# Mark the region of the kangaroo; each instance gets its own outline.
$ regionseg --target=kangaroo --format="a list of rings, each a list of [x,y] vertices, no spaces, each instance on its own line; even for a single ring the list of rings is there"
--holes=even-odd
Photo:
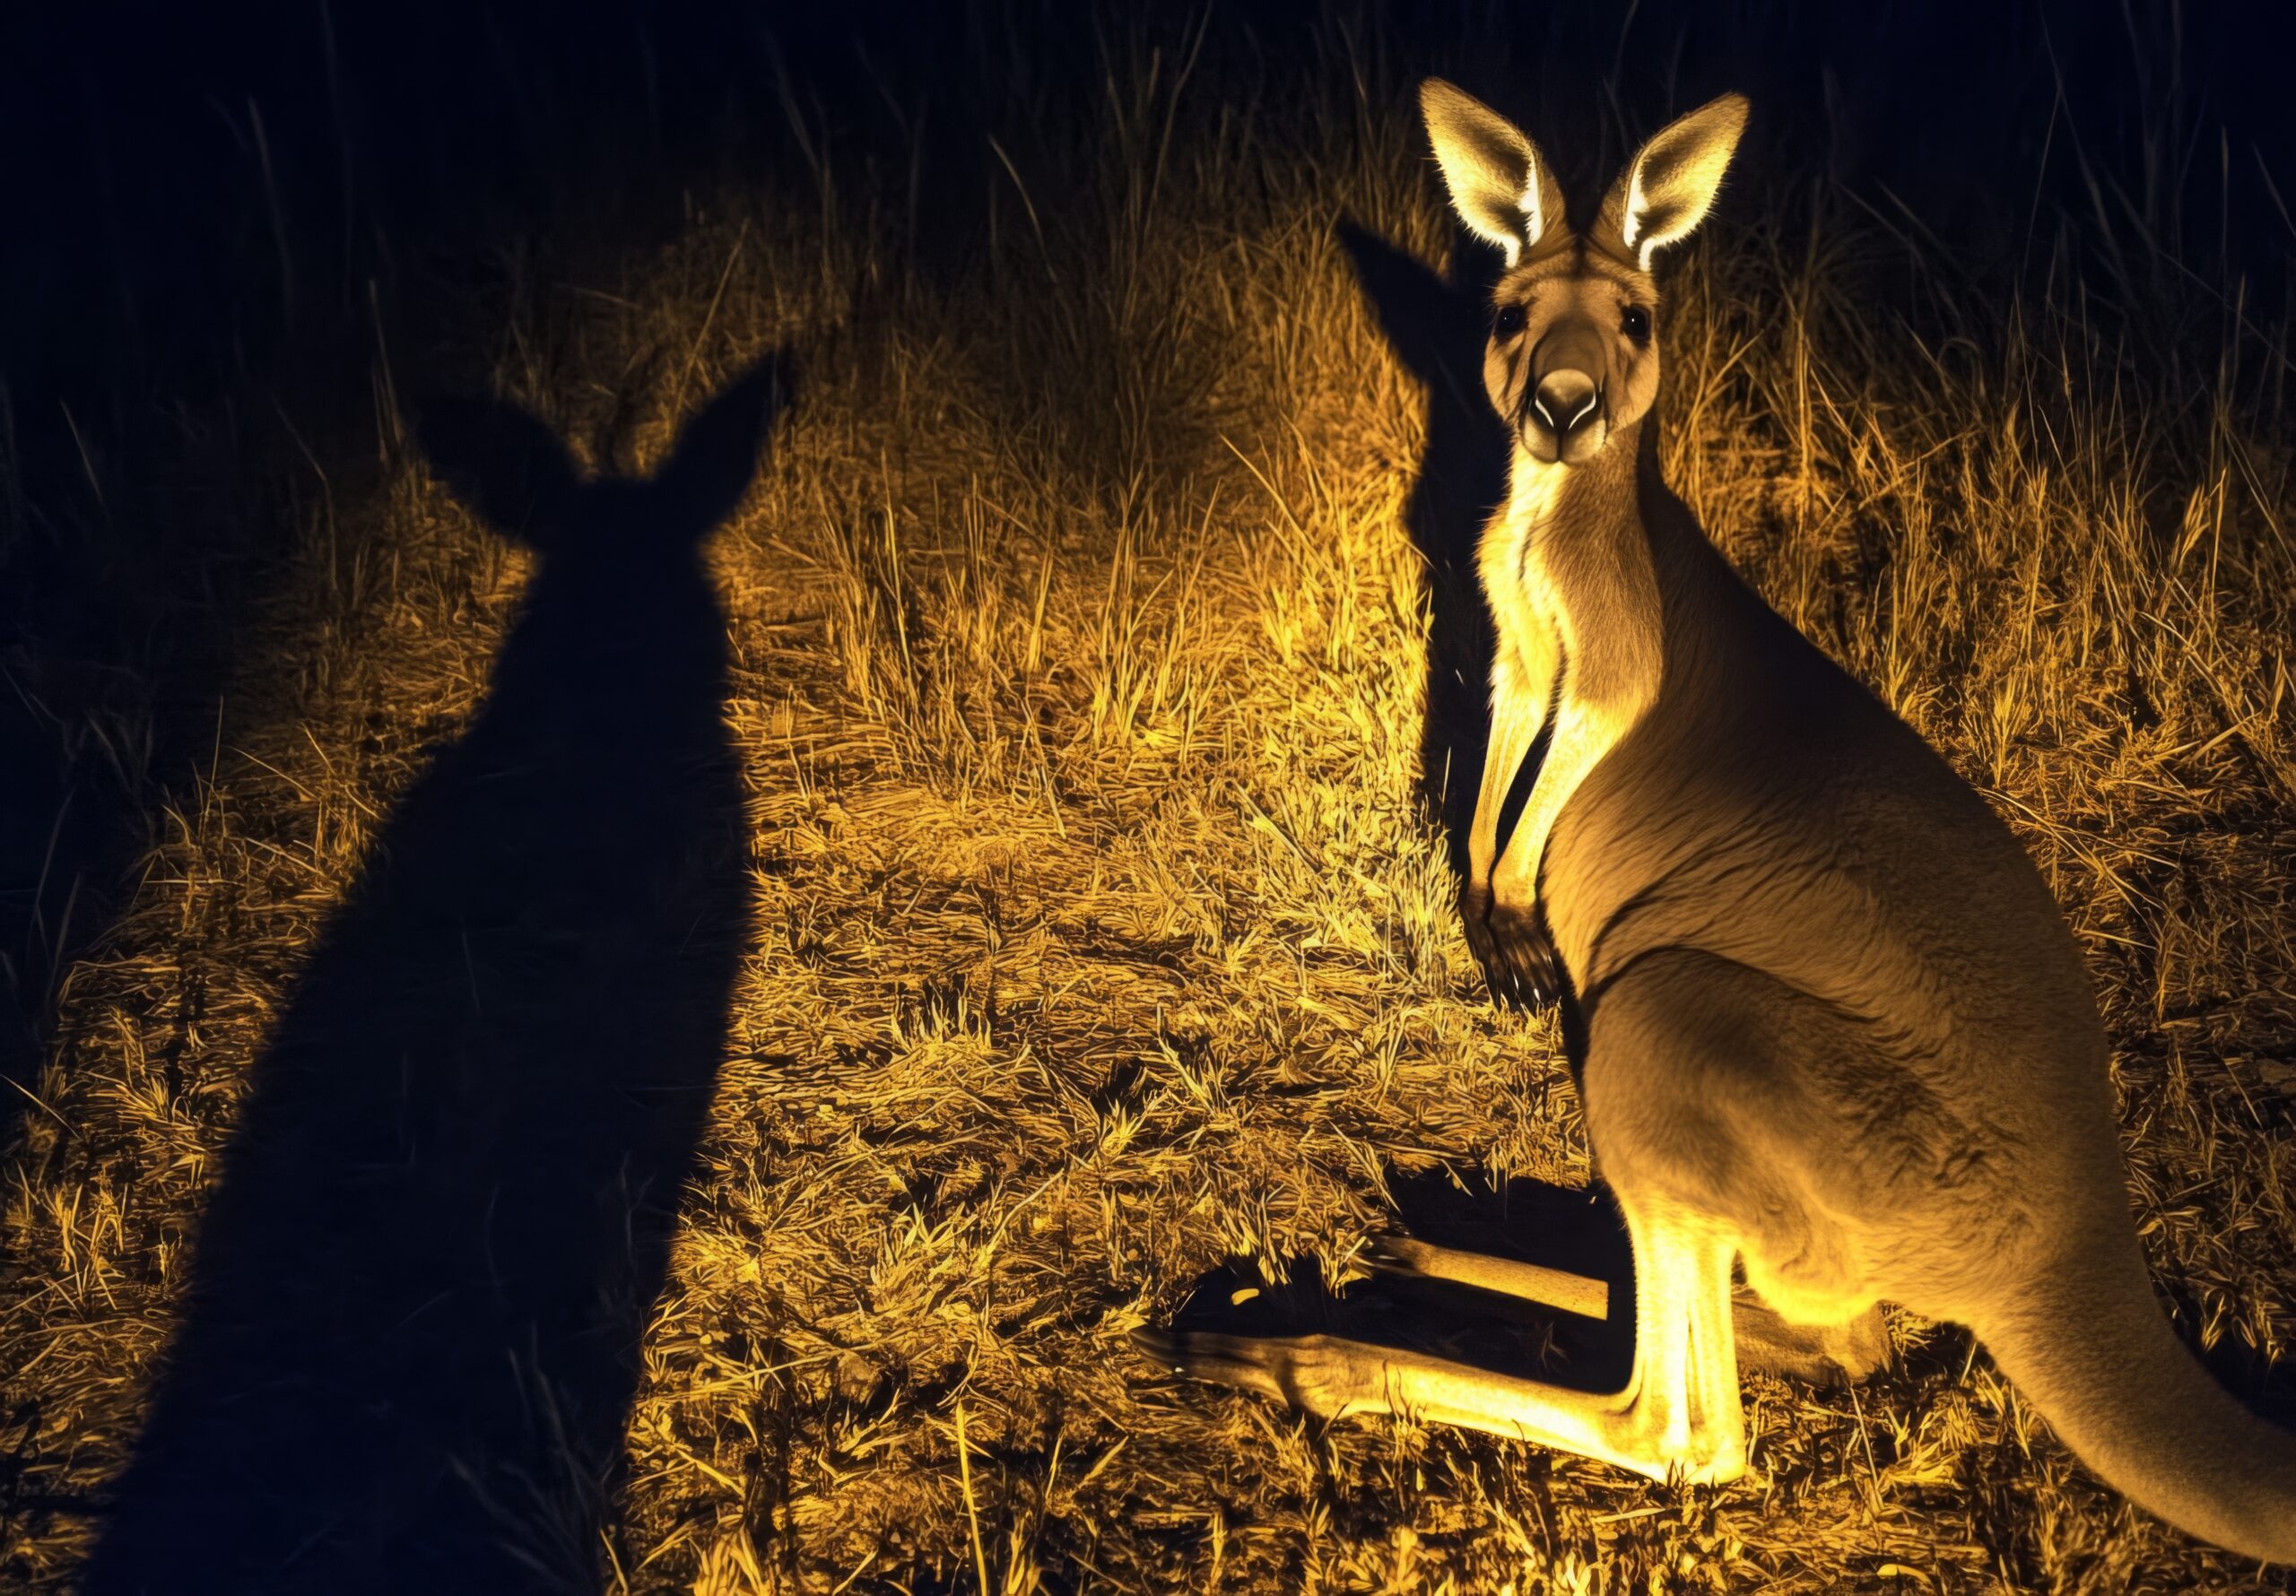
[[[1595,1166],[1616,1198],[1633,1252],[1633,1362],[1623,1390],[1596,1395],[1340,1339],[1179,1332],[1147,1340],[1183,1373],[1284,1396],[1320,1414],[1387,1410],[1527,1439],[1661,1479],[1727,1482],[1746,1462],[1737,1357],[1750,1324],[1838,1347],[1872,1347],[1882,1300],[1967,1326],[2083,1462],[2142,1506],[2192,1534],[2255,1558],[2296,1563],[2296,1443],[2236,1404],[2177,1340],[2153,1295],[2129,1210],[2108,1088],[2108,1046],[2076,946],[2038,872],[2001,820],[1923,740],[1758,598],[1660,479],[1653,406],[1660,378],[1655,262],[1707,215],[1749,113],[1729,94],[1674,121],[1639,149],[1585,230],[1570,227],[1552,170],[1526,134],[1465,92],[1430,79],[1420,105],[1451,201],[1466,227],[1503,252],[1483,368],[1488,395],[1514,438],[1508,497],[1482,535],[1477,567],[1496,629],[1490,746],[1460,900],[1469,940],[1500,994],[1562,1000]],[[1376,1250],[1383,1265],[1601,1314],[1600,1285],[1402,1239]],[[1733,1313],[1734,1258],[1767,1314]],[[1511,830],[1500,814],[1524,767],[1536,773]]]

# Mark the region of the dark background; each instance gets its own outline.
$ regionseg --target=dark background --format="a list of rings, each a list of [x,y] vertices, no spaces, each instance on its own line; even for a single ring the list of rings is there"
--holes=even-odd
[[[1750,185],[1826,185],[1923,242],[1929,265],[1978,293],[2048,273],[2092,286],[2100,308],[2172,350],[2179,326],[2231,313],[2285,317],[2296,148],[2272,6],[2031,0],[1944,4],[1314,5],[1226,3],[1206,11],[1018,1],[916,6],[879,0],[820,5],[328,0],[328,4],[14,5],[0,20],[0,1069],[29,1083],[61,964],[102,930],[159,815],[213,751],[236,625],[307,506],[280,488],[281,464],[309,453],[344,494],[375,453],[380,356],[401,381],[483,376],[479,339],[511,244],[561,254],[636,244],[676,226],[690,192],[797,173],[822,138],[883,178],[857,210],[918,194],[918,250],[960,262],[975,247],[992,133],[1027,163],[1041,204],[1089,177],[1104,126],[1098,72],[1111,35],[1198,56],[1187,102],[1197,116],[1375,57],[1387,82],[1443,70],[1587,165],[1564,176],[1583,191],[1640,131],[1726,87],[1749,91],[1757,105]]]

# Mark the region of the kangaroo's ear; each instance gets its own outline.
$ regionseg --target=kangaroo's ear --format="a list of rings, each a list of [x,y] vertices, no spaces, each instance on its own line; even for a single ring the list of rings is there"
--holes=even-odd
[[[1420,102],[1431,141],[1455,209],[1470,231],[1501,248],[1510,268],[1546,234],[1565,226],[1560,188],[1533,142],[1511,123],[1478,100],[1442,79],[1429,78],[1421,84]]]
[[[697,536],[708,533],[734,515],[754,477],[761,448],[775,418],[794,393],[794,371],[787,355],[778,351],[758,361],[683,424],[669,458],[654,479],[688,529]]]
[[[1749,102],[1741,95],[1730,92],[1682,117],[1651,137],[1616,181],[1605,201],[1597,230],[1604,240],[1648,272],[1654,252],[1685,239],[1705,218],[1725,174],[1749,116]]]
[[[561,525],[578,491],[578,469],[558,438],[540,421],[517,404],[493,398],[433,396],[416,406],[415,432],[433,472],[458,499],[498,531],[535,545],[545,544]]]

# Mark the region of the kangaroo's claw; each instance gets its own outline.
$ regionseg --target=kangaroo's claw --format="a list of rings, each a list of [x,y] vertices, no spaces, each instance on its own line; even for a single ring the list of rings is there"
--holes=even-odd
[[[1136,1349],[1152,1361],[1173,1373],[1185,1373],[1186,1360],[1178,1338],[1170,1331],[1149,1326],[1140,1326],[1129,1332],[1129,1338]]]
[[[1360,1261],[1375,1272],[1407,1276],[1420,1274],[1411,1236],[1397,1232],[1374,1231],[1367,1236],[1359,1255]]]

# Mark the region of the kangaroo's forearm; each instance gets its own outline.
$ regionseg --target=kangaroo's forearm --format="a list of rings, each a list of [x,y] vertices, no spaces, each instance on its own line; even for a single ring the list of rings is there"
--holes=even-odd
[[[1492,722],[1485,749],[1476,807],[1469,836],[1470,887],[1488,889],[1498,854],[1500,817],[1518,775],[1547,733],[1558,706],[1563,664],[1558,639],[1544,626],[1511,629],[1520,634],[1505,639],[1492,671]]]
[[[1491,733],[1486,749],[1477,804],[1469,839],[1470,884],[1489,888],[1498,859],[1499,823],[1509,791],[1547,724],[1547,700],[1525,694],[1510,694],[1494,703]]]
[[[1560,707],[1540,773],[1490,878],[1493,902],[1510,909],[1527,910],[1537,901],[1539,872],[1549,838],[1565,804],[1593,769],[1631,727],[1631,719],[1569,700]]]

